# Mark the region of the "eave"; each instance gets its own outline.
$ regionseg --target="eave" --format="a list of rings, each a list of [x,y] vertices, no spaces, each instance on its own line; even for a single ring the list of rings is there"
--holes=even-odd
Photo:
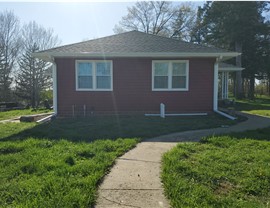
[[[182,52],[159,52],[155,53],[151,52],[146,52],[140,53],[142,52],[126,53],[91,53],[87,52],[75,53],[51,52],[36,52],[38,53],[33,53],[33,56],[40,59],[51,62],[53,62],[54,58],[94,58],[101,57],[102,59],[107,58],[147,58],[145,57],[152,58],[219,58],[220,61],[228,60],[229,59],[237,56],[242,54],[235,52],[217,52],[213,53],[189,52],[188,53]]]

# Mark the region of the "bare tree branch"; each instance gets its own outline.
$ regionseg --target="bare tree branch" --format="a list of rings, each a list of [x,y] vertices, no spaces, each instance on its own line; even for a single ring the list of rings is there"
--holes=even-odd
[[[20,97],[26,100],[30,103],[32,107],[37,107],[40,103],[40,95],[42,91],[50,89],[52,87],[52,83],[51,64],[33,57],[32,53],[54,47],[59,44],[59,40],[57,36],[54,35],[52,29],[46,29],[39,25],[35,22],[31,22],[28,24],[23,26],[21,34],[22,33],[23,51],[19,60],[19,68],[18,72],[16,76],[16,94]]]
[[[13,12],[4,11],[3,13],[0,13],[0,101],[9,101],[10,97],[10,87],[12,82],[12,78],[11,76],[15,63],[17,57],[20,49],[19,26],[19,21],[17,17],[13,14]]]
[[[152,34],[156,34],[168,37],[184,39],[187,41],[189,32],[187,30],[192,26],[195,19],[196,13],[192,6],[186,3],[181,4],[180,6],[166,1],[142,1],[135,3],[133,7],[128,7],[128,14],[122,18],[122,20],[115,26],[114,31],[115,33],[119,33],[132,30],[136,30]]]

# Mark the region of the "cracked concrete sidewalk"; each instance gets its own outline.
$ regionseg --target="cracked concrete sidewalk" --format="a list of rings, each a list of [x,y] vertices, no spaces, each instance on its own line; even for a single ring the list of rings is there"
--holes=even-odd
[[[162,136],[146,140],[138,144],[135,148],[128,152],[118,159],[108,175],[104,179],[103,183],[99,186],[99,196],[95,208],[146,208],[171,207],[163,192],[163,187],[160,178],[161,162],[161,158],[163,154],[175,146],[178,142],[199,141],[201,137],[234,132],[238,132],[260,128],[264,128],[270,126],[270,118],[247,114],[243,114],[248,117],[247,121],[235,125],[227,128],[219,128],[189,131]]]

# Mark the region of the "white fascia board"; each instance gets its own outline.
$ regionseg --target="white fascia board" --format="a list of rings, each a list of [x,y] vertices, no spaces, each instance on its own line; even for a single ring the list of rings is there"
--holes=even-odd
[[[231,67],[233,68],[226,67],[224,68],[220,67],[218,71],[221,72],[229,72],[240,71],[244,70],[244,68],[238,67]]]
[[[32,53],[32,56],[36,58],[43,59],[41,60],[47,61],[53,63],[54,61],[54,56],[53,56],[49,53]]]
[[[46,52],[42,53],[34,53],[33,55],[34,57],[49,61],[51,60],[51,57],[60,58],[65,58],[63,57],[70,58],[78,58],[101,57],[112,58],[117,57],[115,58],[121,57],[125,58],[126,57],[137,57],[142,58],[146,57],[157,58],[173,58],[171,57],[188,58],[192,57],[201,58],[213,58],[222,57],[221,60],[224,60],[232,58],[237,56],[241,54],[239,53],[233,52],[213,53],[170,53],[172,52],[166,53],[136,53],[86,53],[88,52],[82,53],[67,53]]]

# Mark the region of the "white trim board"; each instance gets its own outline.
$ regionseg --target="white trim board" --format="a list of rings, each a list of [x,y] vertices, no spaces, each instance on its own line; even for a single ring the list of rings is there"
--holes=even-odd
[[[240,53],[234,52],[212,53],[189,52],[156,52],[158,53],[150,52],[136,52],[130,53],[132,52],[120,53],[102,53],[96,52],[98,53],[90,52],[73,52],[69,53],[59,52],[39,52],[31,54],[35,57],[48,61],[52,61],[52,58],[87,58],[100,58],[98,57],[105,58],[120,58],[120,57],[124,58],[128,57],[141,58],[191,58],[220,58],[220,60],[226,60],[242,54]]]

